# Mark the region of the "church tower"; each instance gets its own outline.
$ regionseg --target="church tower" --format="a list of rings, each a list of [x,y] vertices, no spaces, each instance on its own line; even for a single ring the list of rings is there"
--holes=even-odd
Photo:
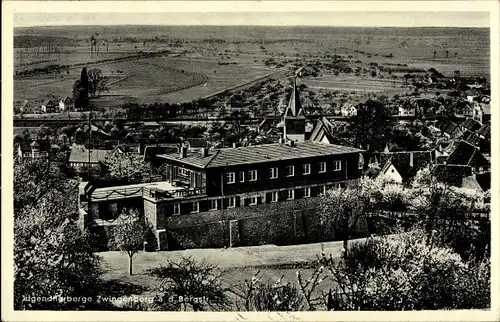
[[[296,81],[297,75],[295,75],[293,79],[293,88],[291,97],[283,115],[283,137],[285,141],[290,141],[301,142],[305,141],[306,121],[303,108],[301,104],[299,92],[297,89]]]

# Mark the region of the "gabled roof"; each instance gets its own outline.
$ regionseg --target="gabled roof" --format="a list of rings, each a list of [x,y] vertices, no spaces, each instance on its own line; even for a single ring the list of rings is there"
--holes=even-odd
[[[450,135],[456,131],[457,127],[459,127],[457,124],[452,121],[448,119],[443,119],[438,122],[437,127],[442,131]]]
[[[475,131],[481,128],[481,123],[476,120],[472,119],[473,118],[468,118],[461,124],[463,127],[470,131]]]
[[[287,117],[296,117],[304,114],[301,103],[300,98],[299,91],[297,90],[296,81],[296,77],[294,77],[293,84],[293,88],[291,96],[288,105],[285,110],[284,116]]]
[[[483,164],[487,164],[487,160],[479,153],[478,149],[471,144],[465,141],[461,140],[456,144],[454,149],[451,153],[447,160],[447,164],[458,165],[462,165]]]
[[[462,138],[463,140],[471,144],[472,145],[476,146],[478,145],[480,141],[480,136],[475,133],[471,131],[467,130],[463,133]]]
[[[431,172],[439,181],[459,187],[462,186],[462,182],[463,178],[467,177],[472,175],[472,167],[465,165],[436,164],[432,169]]]
[[[190,138],[186,141],[188,141],[190,147],[193,148],[204,148],[208,147],[208,141],[204,138]]]
[[[328,138],[329,142],[334,142],[334,137],[330,131],[330,129],[325,122],[325,120],[318,120],[318,121],[314,127],[309,139],[309,141],[320,142],[323,136],[325,136]],[[325,119],[327,118],[322,118]]]
[[[54,104],[55,104],[53,100],[51,99],[47,99],[43,101],[42,105],[46,105],[45,106],[49,104],[49,103]]]
[[[89,150],[81,148],[72,148],[70,154],[69,159],[69,163],[89,163]],[[92,149],[90,153],[90,163],[97,163],[102,162],[111,154],[113,150],[98,150]]]
[[[40,151],[49,152],[51,149],[51,145],[49,141],[47,140],[34,140],[30,142],[28,141],[24,141],[20,143],[20,147],[22,152],[27,152],[31,151],[32,147],[35,148],[39,148]]]
[[[258,145],[252,146],[233,148],[227,148],[208,150],[208,157],[204,157],[199,153],[194,153],[188,150],[186,157],[182,158],[179,153],[159,155],[159,157],[169,160],[173,160],[202,168],[215,168],[227,166],[231,166],[272,162],[276,161],[298,159],[321,156],[346,154],[363,152],[365,151],[359,149],[343,146],[306,141],[296,143],[293,147],[283,143]]]
[[[491,128],[489,124],[486,124],[476,131],[476,132],[478,135],[484,137],[484,138],[489,140],[491,135]]]
[[[384,165],[383,169],[386,168],[392,164],[397,170],[403,179],[403,181],[408,181],[412,179],[420,169],[424,168],[432,162],[432,151],[404,151],[402,152],[383,152],[376,154],[379,156],[374,155],[374,159],[379,159]],[[413,155],[413,165],[410,163]]]
[[[491,189],[491,172],[488,171],[480,174],[476,174],[476,180],[484,192]]]

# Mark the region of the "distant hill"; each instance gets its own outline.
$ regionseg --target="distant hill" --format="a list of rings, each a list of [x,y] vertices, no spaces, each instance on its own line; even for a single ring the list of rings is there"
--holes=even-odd
[[[34,47],[47,46],[50,42],[51,46],[72,46],[76,44],[75,40],[71,38],[55,36],[39,35],[14,35],[14,48],[30,48]]]

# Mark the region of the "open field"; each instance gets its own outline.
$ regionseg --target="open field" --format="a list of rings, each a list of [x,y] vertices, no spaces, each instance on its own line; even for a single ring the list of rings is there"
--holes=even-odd
[[[337,91],[343,91],[380,92],[402,93],[411,90],[400,81],[387,80],[374,78],[364,78],[353,76],[345,76],[325,75],[316,79],[303,79],[301,82],[305,84],[308,88],[315,89],[327,89]]]
[[[240,65],[221,65],[215,60],[207,60],[161,57],[137,59],[127,61],[103,63],[93,67],[100,68],[105,76],[110,77],[110,91],[95,101],[97,107],[109,107],[116,106],[126,101],[135,101],[143,103],[154,102],[169,102],[173,103],[193,100],[230,87],[248,82],[270,74],[276,71],[261,66],[255,65],[244,66]],[[20,101],[25,99],[36,100],[44,100],[51,94],[57,97],[71,96],[73,82],[79,77],[78,70],[72,69],[69,75],[46,75],[36,78],[15,80],[14,101]],[[117,70],[124,71],[118,76]]]
[[[299,269],[305,281],[314,272],[309,263],[313,263],[324,248],[325,254],[331,254],[336,258],[340,256],[342,247],[342,241],[323,243],[323,248],[321,243],[286,246],[269,245],[223,249],[190,249],[181,251],[163,252],[141,252],[134,257],[134,275],[128,275],[128,258],[126,254],[121,252],[109,252],[99,253],[103,260],[103,266],[105,270],[104,279],[110,282],[115,281],[135,285],[138,289],[142,286],[143,290],[137,291],[136,295],[154,295],[154,291],[143,289],[146,288],[155,289],[158,285],[156,278],[146,274],[147,270],[163,264],[168,260],[178,261],[183,257],[191,257],[196,260],[217,265],[217,269],[223,272],[223,280],[226,285],[233,288],[242,286],[246,278],[250,279],[258,272],[263,282],[269,282],[274,283],[283,275],[283,282],[290,282],[297,286],[295,273]],[[317,288],[318,292],[324,291],[330,283],[325,283]],[[361,242],[366,239],[358,239],[350,242]]]

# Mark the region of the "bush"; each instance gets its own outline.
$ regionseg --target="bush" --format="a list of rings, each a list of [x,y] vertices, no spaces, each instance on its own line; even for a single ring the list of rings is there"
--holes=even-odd
[[[358,244],[350,248],[346,255],[345,260],[338,263],[331,258],[323,255],[320,261],[327,268],[336,284],[336,291],[332,290],[328,296],[327,307],[332,310],[422,310],[488,308],[490,299],[490,263],[486,261],[478,263],[463,261],[461,257],[449,248],[437,245],[436,237],[428,239],[423,231],[417,230],[409,233],[378,239],[368,239],[366,243]]]

